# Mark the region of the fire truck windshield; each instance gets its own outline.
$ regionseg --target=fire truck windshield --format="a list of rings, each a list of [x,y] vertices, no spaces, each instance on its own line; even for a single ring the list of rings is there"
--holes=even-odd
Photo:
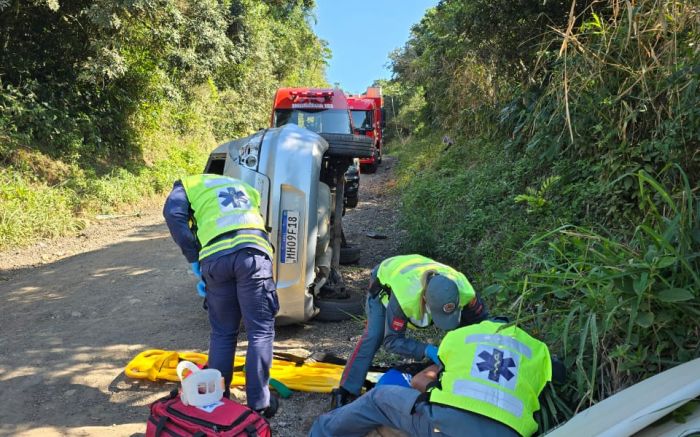
[[[358,110],[351,110],[353,120],[353,124],[356,128],[364,130],[369,130],[373,129],[372,111]]]
[[[337,109],[323,109],[319,110],[311,109],[276,109],[274,126],[279,127],[291,123],[296,124],[302,127],[318,133],[329,133],[348,134],[352,133],[350,119],[347,110]]]

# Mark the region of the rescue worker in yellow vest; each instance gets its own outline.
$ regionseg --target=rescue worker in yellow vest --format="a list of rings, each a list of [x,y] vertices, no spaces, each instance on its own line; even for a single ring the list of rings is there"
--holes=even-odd
[[[447,333],[440,345],[438,352],[440,370],[436,381],[429,385],[425,393],[413,388],[396,385],[384,385],[376,387],[352,403],[323,415],[316,420],[310,432],[310,437],[341,436],[347,437],[362,436],[381,425],[396,428],[412,436],[424,437],[433,436],[531,436],[539,429],[533,414],[540,409],[539,396],[547,383],[552,380],[552,364],[548,347],[518,327],[493,321],[484,321],[479,324],[463,327]]]
[[[248,339],[246,359],[246,389],[248,406],[269,417],[273,416],[277,408],[277,399],[270,396],[268,387],[274,337],[274,319],[279,307],[272,271],[273,250],[260,211],[260,194],[251,186],[239,180],[219,175],[204,174],[186,177],[176,182],[166,201],[163,214],[172,236],[200,280],[198,290],[206,299],[211,330],[208,366],[220,370],[224,378],[227,397],[233,372],[232,365],[241,318],[245,326]]]
[[[423,256],[414,254],[391,257],[385,260],[373,269],[370,278],[370,284],[366,308],[367,319],[365,331],[348,361],[341,378],[340,387],[333,391],[331,403],[334,408],[343,405],[359,395],[374,356],[382,344],[387,351],[418,360],[428,358],[437,363],[437,347],[405,336],[408,324],[422,329],[434,323],[440,329],[447,331],[466,325],[480,322],[488,317],[487,310],[464,275],[450,267]]]

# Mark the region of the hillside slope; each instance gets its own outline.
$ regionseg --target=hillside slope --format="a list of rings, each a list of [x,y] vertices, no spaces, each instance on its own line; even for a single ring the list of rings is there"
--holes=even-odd
[[[386,131],[394,138],[389,148],[400,157],[401,224],[408,230],[402,248],[435,257],[463,270],[486,296],[494,311],[512,317],[546,341],[572,372],[570,382],[550,397],[543,420],[544,429],[619,389],[676,364],[700,356],[700,95],[698,91],[700,64],[700,10],[691,2],[659,1],[550,2],[470,1],[443,0],[416,25],[406,46],[392,54],[394,79],[383,83],[391,117]]]

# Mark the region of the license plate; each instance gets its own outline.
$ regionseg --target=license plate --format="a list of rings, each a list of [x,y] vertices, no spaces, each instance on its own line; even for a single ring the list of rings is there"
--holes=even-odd
[[[299,211],[293,210],[284,210],[282,216],[282,225],[281,242],[282,250],[280,256],[281,263],[285,264],[298,263],[299,239]]]

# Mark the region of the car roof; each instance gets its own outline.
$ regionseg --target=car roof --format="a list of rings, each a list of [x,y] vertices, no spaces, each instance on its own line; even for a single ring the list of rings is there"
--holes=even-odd
[[[700,358],[665,371],[629,387],[577,414],[563,425],[548,433],[547,437],[625,436],[630,435],[643,430],[656,421],[690,401],[700,396]],[[695,425],[689,423],[677,425],[700,426],[700,415],[695,420]]]

